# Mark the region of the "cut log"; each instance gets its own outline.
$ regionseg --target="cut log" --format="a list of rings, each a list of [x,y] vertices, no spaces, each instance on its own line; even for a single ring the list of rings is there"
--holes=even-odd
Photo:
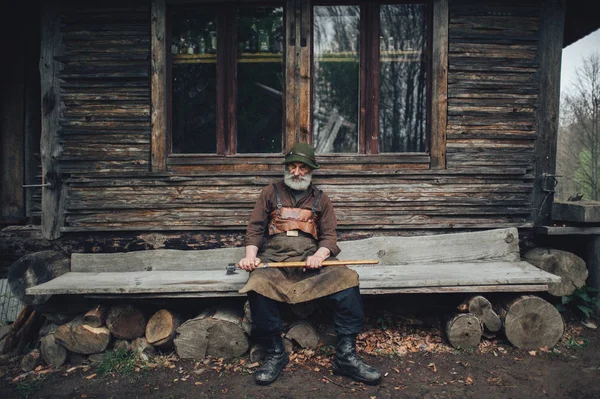
[[[46,302],[52,295],[26,295],[26,289],[49,281],[59,276],[68,272],[70,267],[70,262],[69,258],[59,252],[47,250],[25,255],[12,264],[9,270],[8,277],[8,281],[12,292],[21,302],[31,305],[40,304]]]
[[[106,326],[110,331],[114,337],[122,339],[132,340],[144,336],[146,325],[146,320],[142,312],[133,306],[128,304],[113,305],[108,312],[106,318]]]
[[[303,348],[307,348],[316,349],[319,343],[319,337],[315,329],[308,322],[302,321],[292,325],[288,331],[285,336],[290,340],[296,342],[299,346]]]
[[[39,333],[44,321],[40,313],[35,311],[31,306],[27,305],[22,310],[13,324],[11,329],[4,340],[3,353],[9,353],[14,352],[21,353],[26,346],[38,340]]]
[[[131,350],[135,355],[139,359],[143,361],[148,361],[150,356],[154,354],[154,347],[147,342],[146,338],[142,337],[136,339],[131,342]]]
[[[104,326],[108,309],[108,307],[103,305],[99,305],[89,310],[84,316],[83,320],[84,324],[88,325],[92,327],[100,327]]]
[[[161,309],[151,316],[146,326],[145,333],[145,338],[150,345],[157,346],[166,346],[171,344],[175,336],[177,328],[181,325],[181,316],[178,315],[166,309]]]
[[[266,355],[266,351],[263,345],[259,344],[254,344],[251,348],[249,352],[249,358],[252,363],[260,361],[264,359]]]
[[[242,330],[249,336],[251,336],[252,328],[252,318],[250,306],[249,301],[244,302],[243,313],[243,317],[241,327],[242,325]]]
[[[107,347],[110,341],[111,334],[108,328],[104,327],[93,327],[83,324],[83,317],[79,317],[74,320],[66,324],[60,326],[55,330],[54,335],[55,340],[60,344],[66,347],[69,351],[81,354],[91,354],[103,352]]]
[[[56,341],[53,334],[48,335],[44,336],[40,339],[40,350],[43,358],[46,364],[56,367],[62,366],[65,362],[67,358],[68,353],[67,349]]]
[[[479,344],[482,335],[482,331],[481,321],[474,315],[470,313],[457,314],[449,320],[446,325],[446,334],[449,344],[455,348],[459,349],[476,348]]]
[[[572,253],[565,251],[548,248],[535,248],[524,254],[524,260],[543,270],[561,277],[561,283],[548,283],[548,292],[555,296],[562,296],[571,295],[578,288],[583,287],[588,276],[588,272],[585,261],[580,257]]]
[[[504,325],[506,337],[511,344],[519,348],[526,349],[538,349],[544,347],[551,348],[555,346],[564,334],[565,327],[563,318],[554,306],[548,302],[536,296],[521,296],[505,305],[506,312],[504,316]]]
[[[478,317],[486,329],[494,333],[502,329],[502,322],[497,314],[493,309],[492,304],[484,296],[474,296],[469,299],[460,305],[459,306],[459,310],[468,312]]]
[[[42,357],[38,349],[35,349],[25,355],[24,355],[21,361],[21,369],[25,372],[31,371],[39,365],[40,365],[42,361]]]
[[[174,340],[176,351],[180,358],[197,359],[202,359],[208,356],[227,358],[243,355],[248,349],[248,339],[241,326],[242,316],[242,309],[229,307],[225,308],[208,310],[182,324],[177,330],[178,335]]]
[[[131,351],[131,344],[129,341],[125,340],[116,340],[113,346],[114,351],[115,350],[118,350]]]

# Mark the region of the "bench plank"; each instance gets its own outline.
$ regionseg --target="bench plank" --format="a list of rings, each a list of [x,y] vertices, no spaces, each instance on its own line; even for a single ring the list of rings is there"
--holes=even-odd
[[[203,293],[203,296],[221,296],[225,291],[233,295],[246,283],[248,274],[241,271],[233,275],[225,275],[225,269],[219,270],[185,271],[119,272],[86,273],[70,272],[46,283],[27,289],[28,295],[53,294],[134,294]],[[560,277],[544,272],[525,262],[483,262],[479,263],[421,264],[416,266],[392,265],[357,266],[353,268],[359,273],[362,290],[458,286],[488,286],[532,284],[541,285],[557,281]]]

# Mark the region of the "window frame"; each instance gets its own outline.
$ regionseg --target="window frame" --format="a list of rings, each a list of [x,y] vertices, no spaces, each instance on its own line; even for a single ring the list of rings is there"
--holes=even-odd
[[[324,2],[312,0],[285,0],[285,23],[287,43],[285,47],[285,73],[284,128],[282,140],[283,150],[281,154],[233,154],[227,150],[235,146],[235,107],[225,106],[228,98],[235,98],[235,85],[227,85],[235,75],[235,47],[224,40],[230,40],[235,44],[235,35],[218,35],[218,47],[230,49],[216,53],[228,64],[229,77],[217,68],[217,87],[229,87],[217,92],[217,108],[221,107],[221,113],[217,112],[217,125],[223,124],[222,142],[217,141],[217,154],[170,154],[169,86],[170,82],[167,45],[170,33],[167,24],[167,0],[152,0],[151,11],[151,171],[156,172],[167,172],[193,173],[200,171],[236,171],[279,170],[282,155],[296,141],[310,142],[312,138],[312,7],[316,5],[337,3],[334,1]],[[430,8],[432,14],[429,33],[430,57],[428,71],[430,78],[427,84],[431,86],[427,109],[428,130],[428,153],[378,153],[372,149],[378,140],[373,140],[369,149],[366,135],[377,130],[378,119],[361,114],[366,111],[361,105],[360,125],[367,125],[360,134],[359,149],[360,153],[318,154],[323,164],[329,164],[340,170],[356,169],[356,164],[360,164],[361,169],[444,169],[446,165],[447,81],[448,63],[448,0],[432,0]],[[274,3],[267,1],[241,1],[231,3],[266,5]],[[376,32],[366,32],[361,21],[361,41],[364,34],[373,40]],[[372,12],[363,19],[379,17],[376,13]],[[198,4],[216,4],[212,1],[197,1]],[[377,105],[368,112],[378,115]],[[379,46],[371,45],[371,50],[379,53]],[[296,15],[304,15],[303,19],[296,21]],[[182,1],[169,1],[169,4],[178,4]],[[308,41],[304,47],[301,41]],[[372,82],[370,91],[376,85]]]

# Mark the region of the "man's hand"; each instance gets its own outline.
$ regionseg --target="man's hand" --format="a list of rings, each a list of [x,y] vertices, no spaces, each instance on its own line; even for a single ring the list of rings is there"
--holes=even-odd
[[[255,256],[258,254],[258,247],[251,245],[245,247],[245,257],[240,260],[238,264],[240,268],[249,272],[255,270],[257,266],[261,263],[261,260]]]
[[[303,270],[310,269],[318,269],[322,267],[322,263],[326,259],[316,254],[306,258],[306,266]]]
[[[245,257],[240,260],[238,264],[240,268],[249,272],[255,270],[257,266],[261,263],[261,259],[254,257]]]
[[[306,258],[306,267],[302,268],[304,272],[308,269],[320,269],[323,265],[323,261],[329,257],[331,253],[330,250],[324,247],[320,247],[313,255]]]

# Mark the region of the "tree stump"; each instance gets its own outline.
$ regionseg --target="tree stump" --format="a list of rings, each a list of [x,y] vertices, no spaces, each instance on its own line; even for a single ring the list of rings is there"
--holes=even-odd
[[[67,358],[68,353],[67,349],[56,341],[53,334],[48,335],[44,336],[40,339],[40,350],[43,358],[46,364],[56,367],[62,366],[65,362]]]
[[[233,308],[207,310],[196,317],[185,322],[177,330],[178,336],[173,340],[177,353],[181,358],[202,359],[208,356],[227,358],[243,355],[248,349],[248,339],[241,326],[242,310]]]
[[[8,276],[8,280],[12,293],[23,303],[31,305],[36,305],[46,302],[52,295],[26,295],[26,289],[49,281],[69,271],[70,269],[70,259],[61,253],[54,251],[47,250],[25,255],[12,264],[9,270]]]
[[[21,353],[24,348],[30,343],[36,341],[39,335],[39,332],[43,324],[43,318],[39,312],[35,311],[31,305],[27,305],[22,309],[14,323],[11,326],[11,328],[4,341],[3,353],[9,353],[14,352]]]
[[[470,313],[464,313],[462,314],[457,314],[448,321],[446,325],[446,334],[449,344],[455,348],[459,349],[474,348],[478,346],[482,335],[482,330],[481,321],[474,315]]]
[[[524,258],[526,261],[543,270],[561,277],[561,283],[548,283],[548,291],[551,295],[558,296],[564,296],[571,295],[578,288],[583,287],[588,276],[588,272],[585,261],[580,257],[572,253],[564,251],[548,248],[535,248],[525,253]]]
[[[474,296],[458,306],[459,310],[469,312],[477,317],[489,331],[494,332],[500,331],[502,327],[502,322],[500,318],[494,310],[491,303],[484,296]]]
[[[32,370],[42,363],[42,357],[38,349],[35,349],[23,356],[21,363],[21,367],[22,371],[27,372]]]
[[[88,325],[92,327],[101,327],[105,325],[106,316],[108,309],[105,305],[99,305],[89,310],[84,316],[83,320],[84,324]]]
[[[142,312],[138,309],[128,304],[123,305],[115,305],[111,307],[106,316],[106,326],[110,331],[114,337],[122,339],[132,340],[144,336],[146,325],[146,320]]]
[[[54,332],[54,337],[56,341],[70,351],[81,354],[93,354],[103,352],[107,347],[110,341],[111,335],[109,330],[105,327],[100,327],[96,328],[83,324],[83,318],[79,317],[74,320],[66,324],[59,326]]]
[[[167,346],[171,344],[175,336],[177,328],[181,325],[181,317],[165,309],[161,309],[151,316],[146,326],[145,333],[145,338],[150,345],[157,346]]]
[[[544,347],[551,348],[555,346],[564,334],[565,328],[563,318],[554,306],[548,302],[536,296],[521,296],[505,305],[504,325],[506,337],[510,343],[516,347],[524,349],[538,349]]]
[[[308,348],[317,349],[319,342],[319,337],[315,329],[309,323],[304,321],[300,321],[291,326],[285,336],[290,340],[294,341],[303,348]]]

